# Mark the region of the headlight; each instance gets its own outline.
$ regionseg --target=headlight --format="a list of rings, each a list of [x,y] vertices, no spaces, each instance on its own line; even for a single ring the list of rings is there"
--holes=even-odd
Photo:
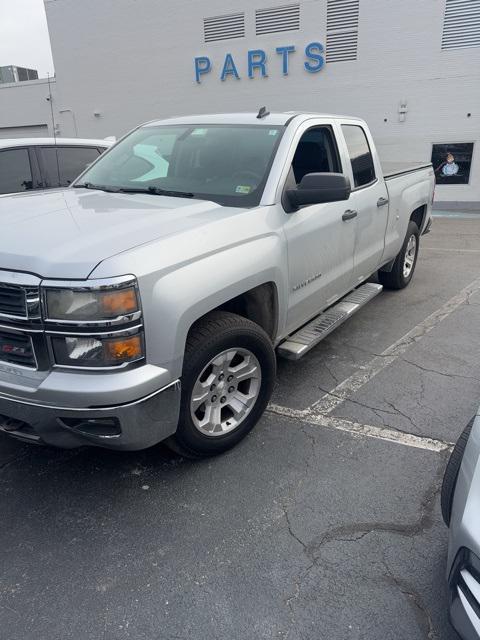
[[[91,336],[71,336],[53,337],[51,342],[55,360],[58,365],[80,367],[111,367],[136,361],[144,357],[144,347],[143,332],[134,334],[110,337],[105,337],[101,335]]]
[[[50,351],[56,365],[80,368],[111,368],[135,362],[145,357],[145,349],[141,307],[136,278],[132,274],[113,278],[82,281],[63,281],[47,280],[42,282],[42,315],[46,325],[46,332],[50,346]]]
[[[116,289],[101,288],[88,290],[87,288],[45,288],[46,317],[50,321],[89,322],[107,321],[131,315],[140,310],[136,289],[135,285],[131,285]]]

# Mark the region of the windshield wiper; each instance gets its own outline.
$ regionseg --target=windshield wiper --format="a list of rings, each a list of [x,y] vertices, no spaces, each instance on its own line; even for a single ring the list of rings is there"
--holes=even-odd
[[[195,197],[194,193],[163,189],[159,187],[150,186],[145,188],[141,187],[131,187],[119,188],[118,191],[122,193],[146,193],[156,195],[160,195],[174,197],[193,198]]]
[[[101,190],[107,192],[117,193],[121,190],[119,188],[107,186],[108,185],[98,185],[88,182],[84,182],[86,183],[81,183],[72,185],[73,188],[83,188],[95,190]]]
[[[114,193],[129,193],[133,194],[138,193],[144,193],[174,197],[193,198],[195,197],[193,193],[172,190],[168,190],[153,186],[145,187],[116,187],[105,185],[97,185],[90,182],[86,182],[73,185],[73,188],[83,188],[97,190]]]

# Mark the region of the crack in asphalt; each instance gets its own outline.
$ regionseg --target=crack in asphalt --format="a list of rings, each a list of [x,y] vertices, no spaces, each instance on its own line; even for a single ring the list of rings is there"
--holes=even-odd
[[[434,627],[433,621],[431,615],[420,594],[411,583],[395,576],[384,557],[383,556],[382,561],[386,571],[386,577],[390,583],[394,585],[413,607],[415,613],[418,613],[419,619],[419,624],[427,633],[426,639],[433,640],[438,637]]]
[[[305,459],[305,473],[299,482],[295,483],[291,489],[280,504],[283,512],[287,527],[287,531],[292,539],[301,546],[303,554],[308,558],[308,549],[306,545],[302,540],[295,532],[292,525],[288,508],[288,503],[294,500],[293,494],[299,490],[310,471],[310,458],[314,455],[315,451],[316,440],[313,434],[307,431],[307,424],[302,424],[300,430],[306,438],[310,441],[311,445],[309,454]],[[286,606],[288,607],[290,616],[290,624],[284,636],[285,640],[289,638],[291,632],[294,627],[296,620],[294,602],[299,598],[302,584],[309,572],[315,565],[315,559],[309,558],[309,565],[299,573],[293,577],[293,593],[284,600]]]
[[[346,398],[344,402],[353,404],[372,411],[382,422],[383,426],[392,429],[401,433],[409,434],[412,433],[397,426],[392,425],[387,422],[382,414],[385,414],[393,416],[399,415],[405,418],[413,428],[419,431],[419,427],[411,417],[403,412],[390,401],[384,399],[385,403],[394,410],[390,411],[387,409],[375,406],[364,401],[357,400],[352,398]],[[338,399],[341,397],[321,387],[318,388],[326,395]],[[334,417],[340,417],[344,419],[352,419],[345,415],[341,416],[337,416]]]
[[[438,375],[449,378],[456,378],[472,380],[480,382],[480,378],[473,376],[468,376],[460,374],[448,373],[444,372],[431,368],[425,367],[409,360],[405,358],[402,358],[403,361],[424,372],[437,374]]]
[[[443,473],[444,464],[441,464],[434,480],[426,491],[420,505],[420,518],[415,522],[406,524],[402,524],[391,522],[363,522],[340,526],[329,530],[322,535],[317,542],[307,545],[313,552],[317,551],[320,547],[329,542],[336,541],[343,535],[355,535],[356,533],[363,534],[357,539],[360,539],[369,533],[376,532],[383,532],[392,533],[406,537],[413,537],[423,533],[431,528],[433,524],[433,512],[435,504],[435,499],[441,488],[441,480]],[[348,541],[355,541],[355,539],[351,539]]]
[[[294,603],[300,596],[302,584],[311,570],[316,564],[314,559],[310,559],[309,565],[298,574],[293,577],[293,593],[285,599],[285,603],[289,610],[290,616],[290,624],[285,634],[285,640],[289,637],[290,633],[294,626],[296,620]],[[282,505],[283,510],[287,526],[288,533],[297,543],[301,545],[303,553],[308,557],[308,547],[298,536],[293,530],[290,520],[290,517],[286,506]]]
[[[300,598],[303,583],[312,569],[320,564],[321,556],[321,548],[325,545],[332,542],[356,543],[372,533],[390,533],[394,535],[411,538],[421,535],[431,528],[434,522],[434,510],[437,496],[441,489],[441,480],[443,473],[444,464],[440,463],[434,479],[425,492],[421,501],[419,518],[411,523],[403,524],[392,522],[360,522],[334,527],[326,531],[317,539],[310,542],[304,541],[294,530],[289,512],[286,503],[282,505],[288,533],[301,547],[303,553],[309,561],[309,565],[293,578],[294,589],[292,594],[284,601],[290,611],[291,624],[284,638],[288,638],[295,621],[295,604]],[[387,577],[411,603],[419,613],[419,624],[428,631],[427,640],[434,640],[437,636],[431,616],[420,594],[411,584],[395,575],[383,558],[383,563],[387,572]]]
[[[323,367],[324,366],[331,377],[335,382],[336,387],[339,383],[339,378],[335,375],[330,367],[324,359],[323,363]]]
[[[405,413],[401,410],[391,401],[389,401],[385,399],[385,403],[390,406],[393,410],[392,412],[387,412],[393,415],[399,415],[403,417],[410,423],[412,427],[418,430],[419,430],[419,428],[415,421],[414,421],[412,417]],[[391,427],[394,428],[396,427]]]

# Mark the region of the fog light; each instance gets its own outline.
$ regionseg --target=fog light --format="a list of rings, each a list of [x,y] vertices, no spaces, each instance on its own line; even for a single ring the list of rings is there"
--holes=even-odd
[[[121,435],[121,429],[119,420],[115,417],[107,417],[103,418],[93,418],[89,419],[73,418],[60,418],[58,419],[60,423],[68,428],[86,435],[91,435],[99,437],[117,437]]]

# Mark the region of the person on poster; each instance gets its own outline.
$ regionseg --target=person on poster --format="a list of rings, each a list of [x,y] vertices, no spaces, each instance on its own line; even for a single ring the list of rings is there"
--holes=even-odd
[[[435,169],[435,174],[441,171],[442,175],[447,178],[452,176],[456,176],[459,171],[459,165],[455,161],[453,154],[449,152],[446,157],[445,161]]]

